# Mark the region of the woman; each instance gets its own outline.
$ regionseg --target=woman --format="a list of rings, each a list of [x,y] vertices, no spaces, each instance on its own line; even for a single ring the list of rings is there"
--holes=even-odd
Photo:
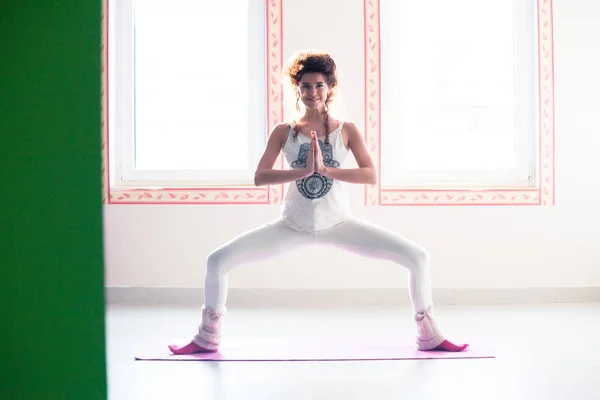
[[[221,341],[221,324],[226,308],[227,272],[243,264],[267,259],[303,245],[318,244],[333,246],[367,257],[389,260],[409,269],[410,296],[417,328],[417,349],[423,350],[462,351],[469,345],[455,345],[444,338],[432,316],[432,297],[427,253],[419,246],[391,231],[355,218],[351,215],[348,196],[342,183],[374,184],[377,176],[375,168],[362,136],[356,126],[350,122],[339,121],[329,114],[329,106],[335,97],[338,83],[336,64],[327,53],[301,52],[288,61],[285,72],[295,90],[297,111],[301,110],[300,101],[304,107],[304,113],[300,119],[289,124],[278,124],[271,132],[265,151],[257,166],[254,180],[257,186],[290,183],[283,202],[281,218],[238,236],[212,252],[207,259],[207,271],[205,283],[205,302],[202,308],[202,322],[195,337],[185,346],[168,346],[176,354],[217,351]],[[272,169],[281,151],[292,169],[286,170]],[[350,169],[339,168],[351,151],[359,167]]]

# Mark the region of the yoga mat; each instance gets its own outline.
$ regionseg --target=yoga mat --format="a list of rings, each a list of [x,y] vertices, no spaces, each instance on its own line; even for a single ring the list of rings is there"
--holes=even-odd
[[[187,355],[173,355],[167,347],[146,352],[134,358],[139,361],[303,361],[400,360],[494,358],[493,352],[479,345],[471,344],[465,351],[457,353],[434,351],[418,351],[412,341],[395,339],[391,340],[383,340],[375,338],[347,339],[324,338],[307,340],[263,340],[249,339],[233,343],[223,343],[218,353],[202,353]]]

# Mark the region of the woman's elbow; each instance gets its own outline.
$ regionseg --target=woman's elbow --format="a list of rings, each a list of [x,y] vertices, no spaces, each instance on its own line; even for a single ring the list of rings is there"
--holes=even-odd
[[[264,185],[264,181],[261,175],[260,171],[256,171],[254,175],[254,185],[258,187],[259,187]]]
[[[368,179],[368,184],[372,185],[376,185],[377,183],[377,172],[375,168],[372,168],[371,167],[370,172]]]

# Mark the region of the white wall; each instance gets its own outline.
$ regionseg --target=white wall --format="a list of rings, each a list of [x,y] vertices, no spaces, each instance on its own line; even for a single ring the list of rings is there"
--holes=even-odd
[[[355,215],[395,230],[428,248],[431,256],[434,288],[600,287],[600,75],[600,3],[596,0],[554,0],[555,57],[556,155],[556,205],[552,207],[364,207],[362,187],[352,188]],[[106,286],[163,287],[202,287],[204,279],[204,260],[212,249],[235,235],[278,216],[278,206],[152,205],[112,205],[105,208]],[[363,0],[284,0],[284,59],[298,49],[308,47],[329,50],[340,68],[341,89],[347,116],[361,127],[364,123],[363,38]],[[236,270],[230,274],[230,288],[377,288],[406,287],[406,271],[386,262],[364,259],[335,250],[316,249],[291,254]]]

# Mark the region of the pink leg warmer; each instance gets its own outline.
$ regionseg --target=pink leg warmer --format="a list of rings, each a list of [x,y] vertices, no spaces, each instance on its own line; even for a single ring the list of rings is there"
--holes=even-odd
[[[198,332],[192,340],[195,344],[207,350],[217,350],[221,342],[221,325],[223,314],[215,311],[203,306],[202,311],[202,323],[198,330]]]
[[[414,317],[417,325],[417,330],[418,334],[416,342],[419,350],[430,350],[439,346],[445,339],[439,329],[432,315],[432,308],[431,306],[423,313],[415,313]]]

